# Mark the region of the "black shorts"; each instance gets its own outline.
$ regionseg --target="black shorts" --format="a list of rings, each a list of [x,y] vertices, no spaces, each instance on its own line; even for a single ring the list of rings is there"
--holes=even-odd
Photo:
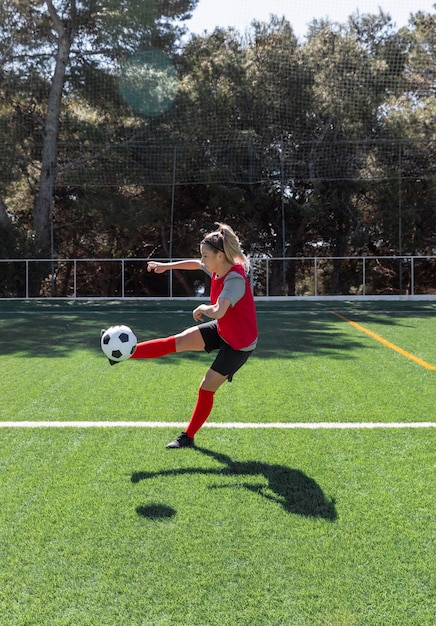
[[[203,323],[198,326],[203,338],[205,345],[205,351],[209,353],[215,350],[219,351],[214,361],[211,366],[212,370],[224,376],[228,376],[228,381],[231,382],[234,375],[245,363],[254,350],[247,351],[237,350],[233,349],[230,345],[221,338],[218,332],[218,328],[217,319],[212,321]]]

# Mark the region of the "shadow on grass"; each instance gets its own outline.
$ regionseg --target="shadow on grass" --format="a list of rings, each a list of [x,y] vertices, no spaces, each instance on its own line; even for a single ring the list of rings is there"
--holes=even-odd
[[[255,484],[242,481],[238,485],[272,502],[280,505],[288,513],[311,518],[321,518],[332,522],[338,519],[334,500],[327,499],[319,485],[314,480],[298,470],[279,465],[272,465],[254,461],[240,462],[232,460],[229,456],[196,446],[194,450],[221,463],[223,467],[215,469],[209,468],[183,468],[164,470],[156,472],[136,472],[131,475],[131,482],[135,483],[157,477],[197,474],[234,477],[255,476],[266,479],[267,483],[261,482]],[[208,487],[212,489],[234,487],[233,482],[232,485],[215,485]]]
[[[136,509],[137,514],[142,517],[150,519],[168,519],[174,517],[176,514],[176,510],[169,506],[157,503],[153,503],[146,505],[139,505]]]
[[[193,324],[190,303],[183,304],[183,310],[171,309],[182,304],[162,304],[164,310],[145,304],[82,303],[74,302],[59,304],[51,302],[0,303],[0,338],[3,354],[18,354],[28,357],[69,357],[74,350],[85,350],[100,354],[100,330],[114,324],[125,323],[133,329],[140,341],[174,334]],[[269,310],[259,305],[259,342],[255,354],[259,358],[292,358],[313,354],[339,359],[356,359],[356,351],[367,341],[357,334],[351,335],[344,321],[332,315],[331,311],[340,308],[351,319],[359,310],[357,304],[344,311],[345,306],[334,303],[327,305],[305,304],[304,310],[291,301],[270,305],[279,310]],[[409,310],[402,314],[400,309],[396,315],[367,310],[356,317],[362,323],[369,325],[372,321],[389,325],[404,325],[409,323]],[[175,359],[198,360],[203,353],[185,353]],[[434,308],[414,305],[417,312],[434,314]],[[158,361],[163,365],[171,356]]]

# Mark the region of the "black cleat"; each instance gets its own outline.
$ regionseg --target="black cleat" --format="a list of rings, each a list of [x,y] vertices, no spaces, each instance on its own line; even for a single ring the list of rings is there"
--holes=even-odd
[[[172,449],[175,448],[194,447],[194,438],[189,437],[186,432],[182,432],[175,440],[166,445],[166,448]]]

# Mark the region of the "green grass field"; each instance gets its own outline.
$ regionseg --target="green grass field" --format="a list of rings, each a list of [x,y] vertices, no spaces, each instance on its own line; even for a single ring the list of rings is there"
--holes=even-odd
[[[210,423],[260,424],[264,428],[203,428],[196,437],[196,449],[169,451],[164,446],[181,430],[172,426],[89,428],[86,421],[187,422],[199,384],[212,356],[186,353],[151,361],[132,361],[110,368],[99,348],[100,329],[119,322],[132,326],[140,340],[176,332],[191,324],[190,303],[0,302],[0,422],[0,470],[2,493],[0,516],[0,626],[295,626],[432,625],[436,623],[436,428],[317,428],[316,423],[436,424],[436,303],[315,302],[259,303],[260,343],[257,351],[232,382],[218,391]],[[84,422],[83,427],[15,428],[9,422]],[[406,352],[402,354],[333,314],[337,312]],[[278,422],[291,425],[303,423],[314,428],[266,428]],[[418,357],[428,368],[409,358]]]

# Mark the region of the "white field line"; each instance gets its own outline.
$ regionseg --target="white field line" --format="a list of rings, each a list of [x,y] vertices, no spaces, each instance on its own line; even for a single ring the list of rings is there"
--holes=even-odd
[[[436,422],[412,422],[408,423],[398,422],[355,422],[284,423],[280,422],[264,423],[224,422],[220,423],[212,422],[206,422],[202,428],[235,429],[304,429],[308,430],[329,429],[403,429],[436,428]],[[137,421],[5,421],[0,423],[0,428],[185,428],[187,423],[179,422]]]

